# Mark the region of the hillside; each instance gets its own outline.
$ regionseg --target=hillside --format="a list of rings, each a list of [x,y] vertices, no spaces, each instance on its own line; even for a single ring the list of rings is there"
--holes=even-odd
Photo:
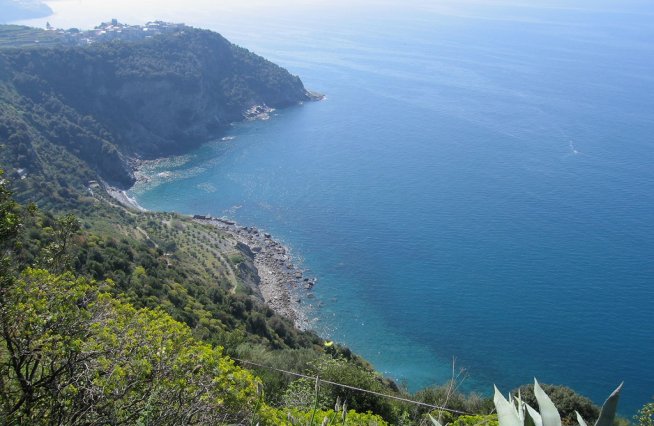
[[[138,211],[118,204],[109,194],[106,182],[124,189],[133,183],[131,161],[181,153],[220,135],[230,124],[271,108],[285,108],[315,98],[296,76],[211,32],[178,25],[155,25],[166,30],[143,37],[141,28],[107,25],[93,33],[55,32],[12,26],[0,27],[0,171],[0,358],[0,416],[9,424],[315,424],[325,418],[331,423],[425,425],[427,413],[444,404],[455,411],[444,416],[449,422],[462,413],[487,414],[492,410],[490,399],[459,393],[454,382],[410,394],[374,370],[370,364],[347,348],[324,340],[313,332],[296,329],[291,321],[263,303],[254,251],[228,231],[176,213]],[[456,426],[476,424],[481,419],[460,417]],[[424,405],[410,404],[379,395],[416,399]],[[578,400],[572,408],[581,411],[592,403]],[[111,27],[123,36],[105,36]],[[482,419],[496,425],[496,416]],[[574,399],[566,392],[561,399]]]
[[[134,181],[129,164],[130,158],[154,158],[184,152],[222,134],[230,123],[241,120],[256,106],[275,108],[287,107],[312,98],[299,79],[280,67],[240,47],[233,45],[217,33],[178,25],[174,31],[135,41],[121,39],[82,46],[52,43],[18,48],[4,47],[0,51],[0,139],[5,141],[1,166],[15,175],[15,170],[22,169],[18,176],[31,175],[43,185],[57,180],[57,171],[69,169],[66,180],[77,188],[97,178],[124,188],[129,187]],[[40,198],[59,193],[64,182],[53,188],[25,187]],[[5,27],[0,36],[15,37],[16,27]],[[70,187],[61,196],[67,198]],[[5,40],[0,45],[12,45]]]
[[[213,343],[250,342],[277,349],[310,347],[322,341],[314,334],[294,330],[292,322],[277,315],[263,304],[251,252],[227,233],[176,214],[133,211],[118,204],[105,189],[104,181],[125,186],[131,184],[130,158],[156,157],[184,151],[221,133],[232,121],[243,120],[254,105],[285,107],[310,98],[300,80],[274,64],[226,41],[220,35],[175,24],[156,37],[95,43],[87,47],[74,46],[59,36],[55,45],[24,47],[21,36],[16,47],[0,49],[0,164],[20,201],[37,203],[47,214],[47,229],[56,225],[56,214],[73,214],[81,219],[81,228],[85,231],[71,256],[71,266],[76,272],[98,280],[112,279],[117,293],[127,297],[135,306],[160,307],[195,329],[196,335]],[[49,237],[34,229],[22,243],[21,257],[26,265],[32,265]],[[47,33],[47,31],[5,26],[1,34],[12,40],[26,32]],[[79,34],[79,40],[95,34]],[[141,33],[141,27],[129,27]]]
[[[60,284],[84,287],[117,301],[117,308],[166,313],[162,321],[178,320],[197,341],[224,348],[224,354],[287,370],[303,372],[386,393],[399,393],[397,387],[374,371],[368,363],[342,346],[328,345],[313,332],[296,330],[290,319],[280,316],[262,302],[253,254],[227,232],[173,213],[139,212],[120,205],[108,195],[104,182],[127,188],[132,182],[130,163],[132,158],[151,158],[184,151],[222,133],[230,122],[246,119],[257,107],[280,108],[313,98],[298,79],[281,68],[231,43],[214,33],[184,27],[179,31],[137,41],[114,40],[85,47],[61,43],[54,36],[47,45],[0,48],[0,168],[6,171],[0,180],[4,198],[2,225],[16,210],[21,226],[12,228],[15,242],[2,236],[2,279],[9,286],[49,288]],[[294,411],[299,416],[312,406],[310,382],[296,382],[287,374],[256,368],[252,371],[262,378],[266,403]],[[0,402],[9,418],[35,421],[34,413],[13,390],[24,372],[5,355],[13,340],[6,340],[0,348],[0,365],[16,382],[9,382]],[[390,419],[401,411],[383,399],[358,396],[351,392],[344,394],[352,410],[373,411]],[[18,201],[40,205],[41,211],[13,205],[3,187],[11,187]],[[320,408],[332,407],[339,389],[326,387]],[[41,407],[46,416],[65,400],[49,394],[52,404]],[[47,386],[34,390],[23,388],[24,395],[50,391]],[[24,303],[42,303],[31,292]],[[9,319],[0,325],[19,332]],[[11,302],[2,299],[2,308],[13,308]],[[57,339],[69,339],[63,328]],[[16,36],[16,27],[4,32]],[[44,272],[30,272],[30,268],[41,268]]]
[[[165,260],[162,252],[137,222],[130,222],[140,239],[130,238],[117,220],[106,223],[114,228],[112,236],[101,235],[102,230],[87,231],[88,222],[82,223],[71,214],[58,217],[14,202],[0,170],[0,385],[0,417],[6,425],[31,424],[37,425],[140,424],[172,425],[187,424],[249,424],[274,425],[285,424],[289,413],[305,422],[316,414],[301,406],[290,405],[277,408],[279,391],[274,385],[285,387],[288,383],[268,376],[265,383],[234,362],[217,342],[252,359],[246,348],[262,344],[262,351],[271,353],[274,347],[287,368],[299,368],[298,352],[304,361],[323,362],[331,357],[310,345],[321,341],[306,332],[304,342],[292,338],[296,333],[270,311],[235,288],[223,292],[221,278],[215,274],[213,281],[193,266],[176,262],[185,256],[185,249]],[[351,424],[386,424],[380,417],[351,411],[341,414]],[[274,334],[287,327],[283,341],[274,342],[267,321],[277,321]],[[183,223],[168,215],[183,235],[191,222]],[[351,366],[364,373],[371,374],[362,364],[351,362]],[[337,413],[324,409],[318,415],[335,417]],[[230,266],[211,271],[218,275]],[[151,221],[158,216],[141,216]]]

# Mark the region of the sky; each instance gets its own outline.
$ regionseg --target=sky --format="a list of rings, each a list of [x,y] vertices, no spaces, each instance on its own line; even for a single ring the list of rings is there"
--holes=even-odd
[[[547,21],[548,15],[568,9],[586,9],[595,13],[601,8],[617,17],[624,13],[652,11],[652,7],[644,7],[652,0],[110,0],[44,0],[46,4],[54,11],[53,15],[43,18],[16,22],[32,26],[45,27],[46,21],[57,28],[71,28],[90,29],[100,23],[116,17],[121,23],[140,24],[153,20],[176,22],[217,30],[236,26],[253,30],[272,21],[280,23],[314,22],[321,26],[325,21],[362,22],[366,20],[424,13],[476,20]],[[10,1],[35,3],[41,0],[0,0],[0,22],[2,15],[2,5]],[[650,17],[654,18],[654,13],[650,13]]]
[[[369,0],[352,4],[344,0],[273,0],[269,1],[255,0],[188,0],[184,1],[178,0],[55,0],[46,2],[56,13],[46,19],[54,26],[63,28],[74,27],[88,29],[94,26],[93,22],[98,23],[114,18],[126,23],[140,24],[152,20],[161,20],[199,25],[223,20],[227,18],[238,19],[248,17],[256,21],[265,17],[303,14],[315,11],[316,13],[345,8],[353,11],[362,7],[374,7],[374,3],[383,3]],[[43,19],[21,21],[36,26],[41,26]]]

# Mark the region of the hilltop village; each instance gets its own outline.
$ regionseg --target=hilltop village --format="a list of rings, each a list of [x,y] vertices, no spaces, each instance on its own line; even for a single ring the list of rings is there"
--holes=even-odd
[[[103,42],[115,40],[122,40],[133,41],[145,39],[158,35],[168,33],[173,33],[183,31],[184,24],[178,23],[171,23],[160,21],[149,22],[144,25],[130,25],[121,23],[116,19],[112,19],[111,21],[102,23],[91,30],[82,31],[76,28],[66,29],[57,29],[53,27],[48,23],[45,30],[57,33],[62,38],[64,43],[75,45],[86,45],[98,42]]]

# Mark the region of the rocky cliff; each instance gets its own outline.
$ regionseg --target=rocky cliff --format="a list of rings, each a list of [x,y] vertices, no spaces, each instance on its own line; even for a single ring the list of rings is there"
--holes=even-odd
[[[45,167],[36,160],[43,160],[44,146],[51,144],[58,145],[56,151],[64,157],[74,156],[105,180],[122,187],[130,186],[134,182],[128,163],[130,158],[151,158],[184,152],[219,135],[233,122],[242,120],[249,110],[258,105],[276,108],[286,107],[313,98],[299,79],[280,67],[240,47],[233,45],[217,33],[181,26],[179,31],[138,41],[116,41],[93,44],[87,47],[63,46],[44,48],[0,49],[0,128],[0,144],[4,145],[8,156],[18,160],[19,166],[32,172]]]

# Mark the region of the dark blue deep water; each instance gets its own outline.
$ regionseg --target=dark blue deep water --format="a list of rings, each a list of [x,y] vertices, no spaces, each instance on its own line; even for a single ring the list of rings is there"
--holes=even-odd
[[[131,191],[147,209],[230,216],[243,224],[264,228],[286,243],[319,280],[311,302],[315,329],[363,354],[380,370],[415,389],[449,379],[452,358],[469,371],[468,387],[489,393],[494,382],[504,390],[533,380],[568,385],[600,403],[620,381],[625,380],[621,411],[629,415],[654,395],[654,44],[654,5],[645,1],[604,2],[570,1],[557,7],[477,5],[451,12],[414,5],[401,11],[391,6],[334,17],[317,16],[300,21],[279,18],[252,32],[236,25],[221,32],[228,37],[299,74],[308,88],[327,94],[326,100],[276,112],[270,120],[234,125],[227,140],[214,141],[187,155],[149,170],[154,180]]]

